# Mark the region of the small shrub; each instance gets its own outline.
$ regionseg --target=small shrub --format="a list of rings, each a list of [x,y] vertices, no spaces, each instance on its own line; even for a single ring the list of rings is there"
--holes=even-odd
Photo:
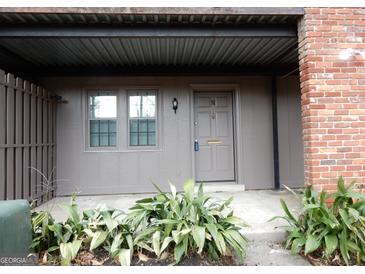
[[[153,197],[140,200],[132,207],[127,215],[126,220],[127,224],[134,230],[134,244],[138,249],[149,251],[159,257],[166,251],[173,252],[176,264],[186,255],[190,252],[196,252],[200,255],[204,250],[211,259],[218,259],[220,255],[229,255],[231,251],[234,251],[240,261],[243,261],[245,254],[247,239],[238,231],[243,227],[247,226],[241,219],[233,215],[233,211],[229,207],[232,199],[225,201],[214,201],[203,193],[203,187],[201,183],[196,193],[194,181],[190,180],[184,183],[184,191],[181,193],[177,193],[175,186],[170,183],[171,193],[164,193],[156,186],[160,193]]]
[[[286,216],[273,217],[273,219],[280,218],[284,219],[289,223],[285,228],[289,233],[286,242],[286,247],[291,249],[293,253],[297,253],[304,252],[305,255],[313,253],[330,263],[334,258],[338,254],[342,262],[348,265],[353,263],[360,264],[365,262],[365,195],[353,190],[354,182],[346,187],[341,176],[337,185],[337,192],[328,195],[326,192],[316,193],[311,186],[305,188],[302,202],[303,206],[303,210],[297,218],[290,212],[285,202],[281,199],[281,204]],[[334,202],[329,205],[325,204],[328,199]]]

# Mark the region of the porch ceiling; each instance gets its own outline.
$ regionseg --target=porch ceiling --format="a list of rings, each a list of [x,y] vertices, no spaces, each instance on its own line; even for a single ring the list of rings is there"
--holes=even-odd
[[[46,13],[44,9],[30,13],[25,10],[14,13],[0,8],[0,56],[2,68],[23,75],[102,73],[215,73],[267,73],[278,72],[286,73],[298,67],[298,58],[296,24],[300,11],[290,9],[278,12],[263,10],[259,13],[245,12],[213,10],[201,12],[197,9],[197,14],[188,14],[184,11],[174,14],[169,14],[164,10],[147,13],[139,10],[116,13],[74,13],[60,12]]]

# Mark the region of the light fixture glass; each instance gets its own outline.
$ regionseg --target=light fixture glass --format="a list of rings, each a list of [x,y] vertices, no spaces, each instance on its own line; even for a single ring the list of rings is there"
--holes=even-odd
[[[362,56],[362,58],[365,58],[365,51],[361,51],[357,49],[347,48],[349,49],[345,49],[341,51],[340,50],[339,57],[342,60],[348,60],[354,58],[356,56]]]
[[[172,102],[172,103],[173,108],[175,115],[178,108],[178,102],[177,98],[174,98]]]
[[[354,50],[350,48],[342,50],[341,50],[339,54],[339,58],[342,60],[349,60],[354,54]]]

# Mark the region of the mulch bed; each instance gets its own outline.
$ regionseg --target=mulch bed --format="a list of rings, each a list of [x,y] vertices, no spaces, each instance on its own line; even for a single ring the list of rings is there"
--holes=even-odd
[[[111,258],[106,250],[100,248],[93,251],[85,250],[81,250],[71,265],[77,266],[120,266],[119,262],[115,259]],[[179,266],[226,266],[239,265],[235,257],[233,256],[222,256],[217,260],[210,260],[207,254],[203,253],[200,255],[195,253],[191,253],[186,256],[180,261]],[[174,265],[174,259],[173,254],[164,252],[159,260],[151,254],[145,254],[137,253],[132,257],[131,266],[163,266]],[[52,256],[48,254],[41,253],[39,257],[39,265],[60,265],[60,260],[59,255],[55,251]]]
[[[318,250],[309,254],[305,255],[303,250],[298,254],[307,260],[311,265],[316,266],[346,266],[346,265],[343,261],[339,252],[335,251],[331,258],[327,259],[324,254],[325,254],[323,250]],[[357,265],[355,257],[352,257],[349,262],[349,265]],[[285,242],[281,244],[282,246],[285,250]],[[365,265],[363,262],[361,266]]]
[[[324,255],[324,251],[317,251],[310,254],[305,255],[303,250],[300,254],[302,257],[306,258],[309,262],[310,263],[315,266],[346,266],[346,265],[343,261],[339,252],[335,252],[331,257],[327,259]],[[355,257],[351,257],[353,258],[350,258],[349,265],[357,265],[357,261]],[[365,265],[364,263],[359,264],[361,265]]]

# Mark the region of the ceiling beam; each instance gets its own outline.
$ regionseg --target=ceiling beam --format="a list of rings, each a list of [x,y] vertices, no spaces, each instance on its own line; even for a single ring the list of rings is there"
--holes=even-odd
[[[216,26],[214,27],[208,26],[130,26],[126,27],[116,26],[32,26],[2,26],[0,29],[0,38],[114,38],[150,38],[177,37],[197,37],[201,38],[216,37],[232,38],[243,37],[259,38],[266,37],[282,37],[284,38],[297,37],[297,29],[293,26],[273,26],[267,25],[239,26],[235,27],[231,26]]]
[[[20,68],[15,72],[19,75],[37,77],[69,77],[106,76],[110,77],[121,76],[177,76],[200,75],[267,75],[271,75],[274,73],[277,75],[284,75],[298,67],[298,65],[279,66],[249,66],[245,67],[231,66],[158,66],[112,67],[114,68],[97,67],[91,67],[87,68],[83,67],[49,67],[45,68],[35,67],[26,67]]]

